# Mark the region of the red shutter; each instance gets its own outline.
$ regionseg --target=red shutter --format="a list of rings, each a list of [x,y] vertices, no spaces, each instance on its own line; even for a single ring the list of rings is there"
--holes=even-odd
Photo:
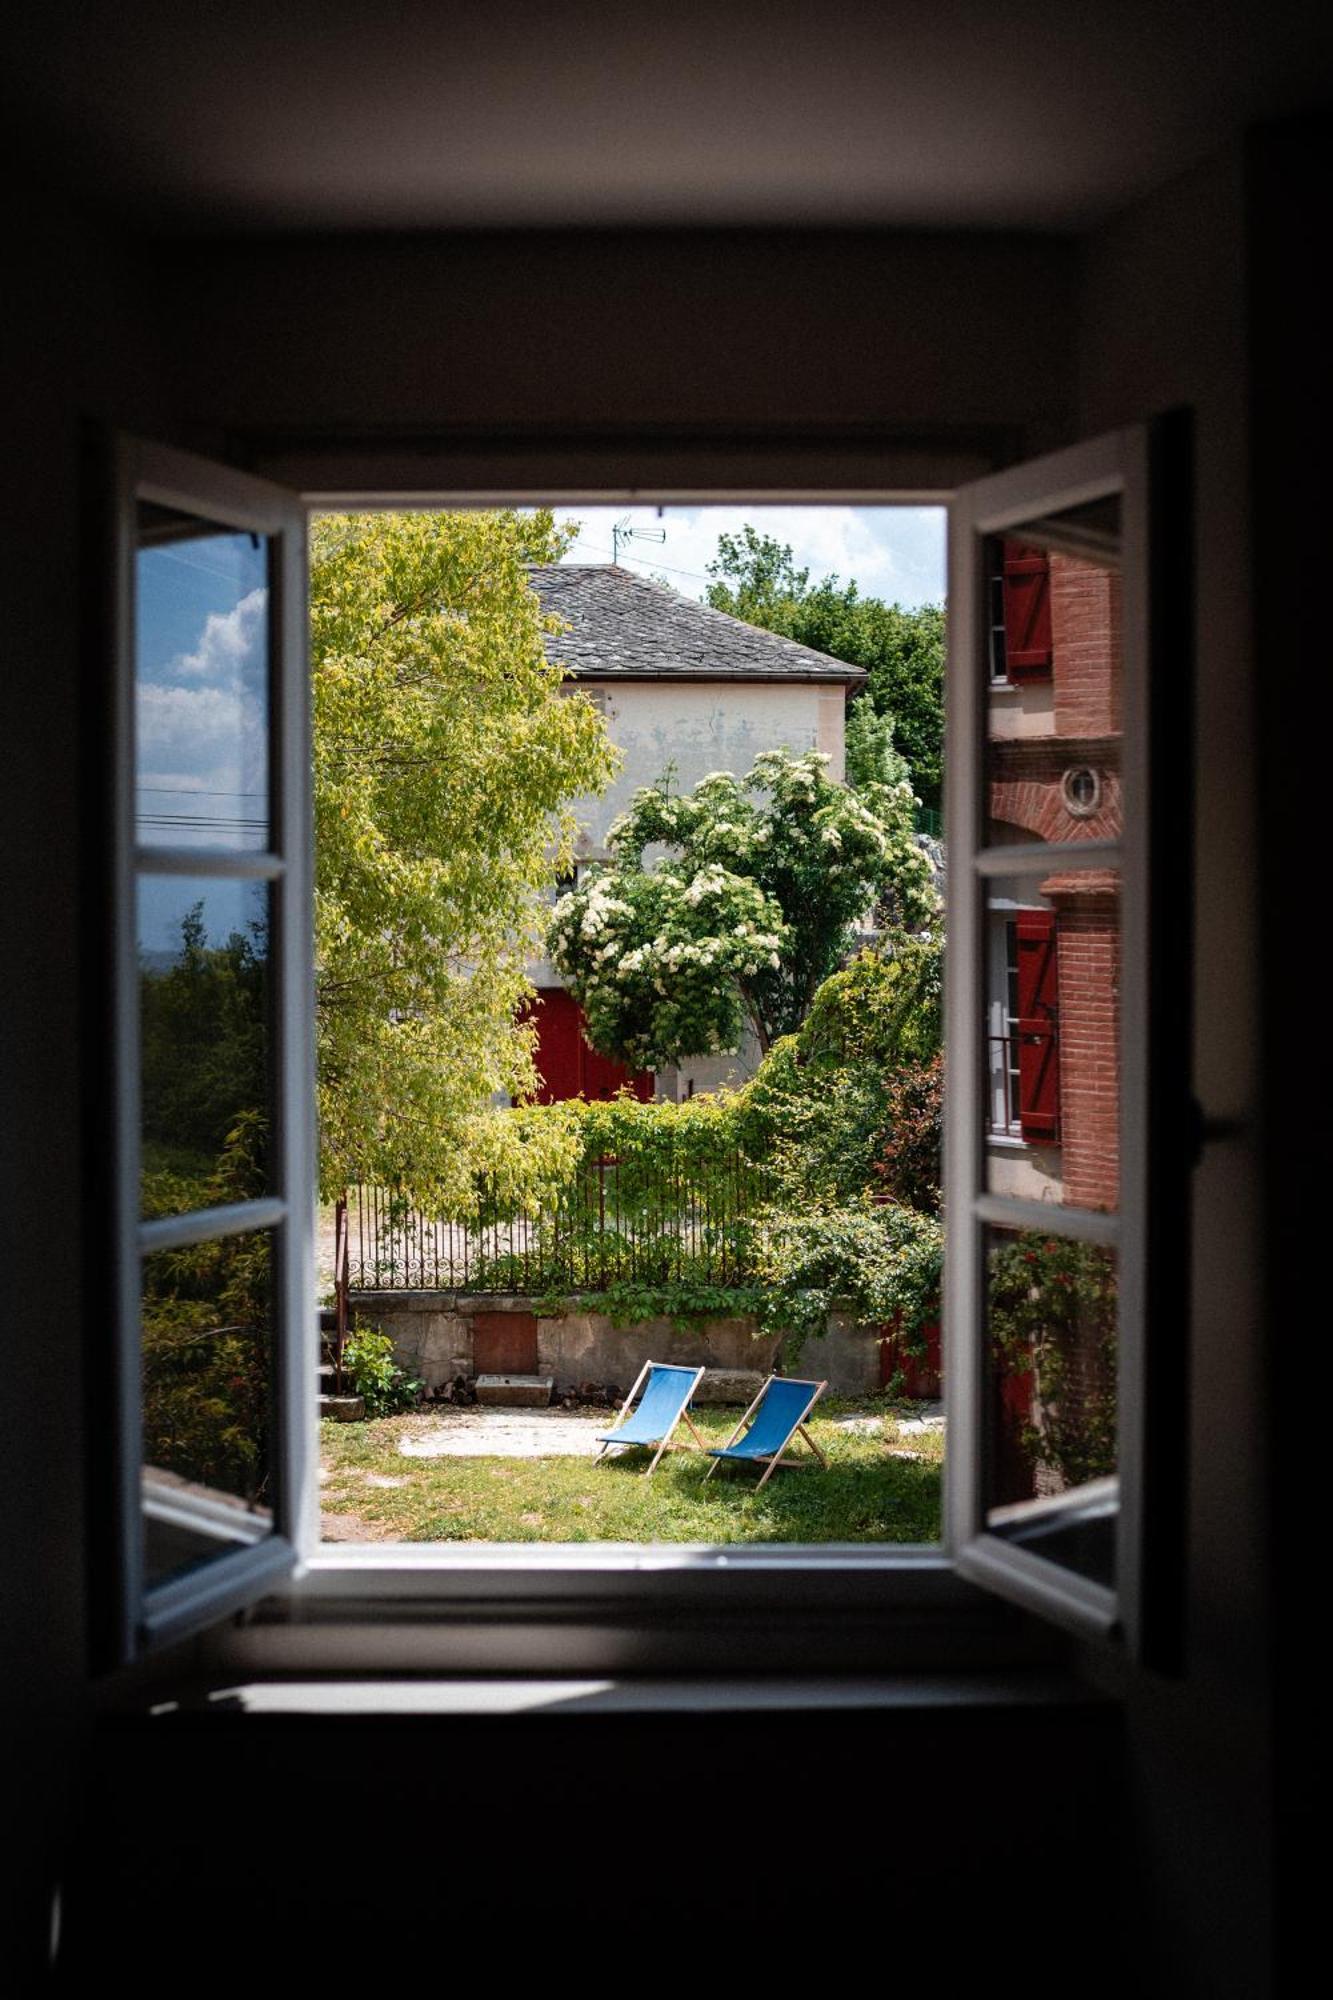
[[[1003,545],[1003,582],[1006,674],[1012,682],[1051,677],[1053,660],[1049,560],[1044,553],[1007,539]]]
[[[1050,911],[1022,911],[1017,915],[1019,1087],[1019,1117],[1023,1139],[1029,1142],[1052,1141],[1059,1133],[1058,963],[1055,913]]]

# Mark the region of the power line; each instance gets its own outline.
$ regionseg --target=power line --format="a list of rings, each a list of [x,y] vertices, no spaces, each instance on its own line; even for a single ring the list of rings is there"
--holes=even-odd
[[[647,566],[658,568],[706,582],[711,583],[716,580],[705,573],[695,572],[662,562],[651,563],[649,559],[630,556],[624,557],[617,556],[615,552],[602,545],[584,543],[580,534],[579,545],[593,552],[612,555],[614,560],[623,560],[636,561]]]

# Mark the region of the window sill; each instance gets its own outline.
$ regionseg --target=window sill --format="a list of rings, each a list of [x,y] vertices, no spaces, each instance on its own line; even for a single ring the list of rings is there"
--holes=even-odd
[[[972,1673],[1047,1665],[1064,1657],[1064,1641],[1035,1620],[966,1580],[938,1547],[839,1546],[744,1549],[489,1545],[448,1550],[373,1544],[314,1555],[287,1586],[236,1619],[216,1625],[197,1643],[191,1667],[232,1678],[410,1675],[423,1676],[813,1675]]]
[[[1107,1706],[1111,1697],[1064,1669],[1042,1667],[998,1672],[829,1677],[811,1675],[600,1679],[537,1675],[512,1679],[443,1678],[406,1680],[341,1678],[200,1682],[181,1687],[172,1698],[119,1704],[114,1713],[151,1719],[214,1717],[221,1723],[240,1718],[504,1718],[523,1716],[806,1713]]]

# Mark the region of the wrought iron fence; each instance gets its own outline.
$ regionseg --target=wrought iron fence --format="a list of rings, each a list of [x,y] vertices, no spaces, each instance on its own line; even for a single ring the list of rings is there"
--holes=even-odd
[[[482,1192],[475,1216],[460,1220],[428,1216],[389,1188],[359,1185],[348,1193],[348,1279],[353,1290],[436,1290],[486,1292],[598,1292],[620,1283],[736,1285],[750,1278],[765,1176],[751,1162],[735,1152],[703,1160],[692,1154],[650,1162],[609,1157],[585,1158],[547,1209],[513,1213]]]

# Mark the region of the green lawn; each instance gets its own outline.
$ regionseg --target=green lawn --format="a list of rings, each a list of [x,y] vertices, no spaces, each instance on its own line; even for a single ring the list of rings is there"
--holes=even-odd
[[[853,1403],[826,1399],[810,1429],[829,1461],[828,1469],[778,1469],[760,1494],[757,1471],[724,1466],[705,1484],[708,1460],[694,1453],[667,1453],[650,1480],[641,1477],[649,1454],[628,1450],[595,1464],[588,1458],[413,1458],[398,1452],[400,1437],[436,1427],[440,1419],[424,1413],[356,1425],[322,1424],[326,1533],[339,1540],[625,1542],[931,1542],[939,1538],[943,1436],[940,1430],[900,1435],[895,1419],[912,1414],[911,1408],[876,1398]],[[723,1442],[738,1422],[739,1410],[713,1409],[692,1413],[708,1442]],[[883,1418],[877,1434],[839,1429],[835,1419],[851,1415]]]

